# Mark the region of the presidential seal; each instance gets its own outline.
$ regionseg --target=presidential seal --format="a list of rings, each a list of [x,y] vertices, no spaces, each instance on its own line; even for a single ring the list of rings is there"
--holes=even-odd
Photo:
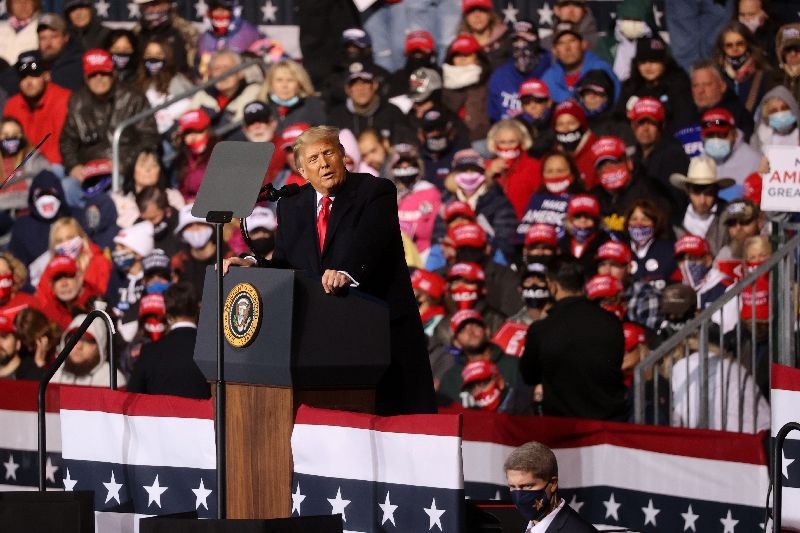
[[[224,335],[228,343],[233,346],[239,348],[245,347],[252,342],[259,328],[262,316],[260,299],[256,289],[251,283],[239,283],[228,293],[223,310]]]

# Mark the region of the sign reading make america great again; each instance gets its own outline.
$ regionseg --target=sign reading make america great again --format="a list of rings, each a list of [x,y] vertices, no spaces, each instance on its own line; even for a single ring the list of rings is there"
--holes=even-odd
[[[777,211],[800,212],[800,147],[782,146],[765,146],[765,152],[770,165],[770,171],[762,175],[763,180],[761,209],[765,211]]]

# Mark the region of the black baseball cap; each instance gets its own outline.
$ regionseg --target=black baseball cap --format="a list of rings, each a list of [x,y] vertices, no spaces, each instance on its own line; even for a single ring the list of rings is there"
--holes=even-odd
[[[269,123],[272,119],[272,113],[270,108],[264,102],[256,100],[256,101],[251,102],[244,107],[243,116],[244,123],[248,126],[258,122]]]
[[[29,76],[41,76],[47,69],[44,64],[41,55],[38,50],[30,50],[19,54],[15,68],[20,78],[23,78]]]

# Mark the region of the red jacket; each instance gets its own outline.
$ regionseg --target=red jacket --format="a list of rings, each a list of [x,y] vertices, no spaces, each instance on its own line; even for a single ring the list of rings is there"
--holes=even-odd
[[[33,295],[18,291],[12,295],[8,302],[0,307],[0,314],[6,315],[13,320],[19,312],[29,307],[39,309],[39,303]]]
[[[71,91],[49,81],[45,88],[44,93],[36,106],[32,109],[21,93],[16,94],[9,99],[3,112],[4,116],[13,117],[21,123],[24,133],[31,145],[38,143],[47,133],[51,133],[51,137],[41,146],[41,153],[52,163],[61,164],[62,160],[59,146],[61,133],[65,123]]]
[[[589,191],[597,185],[597,180],[594,167],[594,157],[591,148],[595,142],[600,138],[589,130],[587,140],[581,148],[573,154],[573,159],[579,171],[585,190]]]
[[[90,243],[91,256],[87,267],[83,273],[83,289],[78,299],[78,304],[82,305],[90,298],[94,296],[103,296],[107,289],[112,266],[110,260],[105,257],[99,247],[95,243]],[[62,307],[62,319],[69,312],[57,299],[53,291],[51,281],[52,275],[47,267],[41,277],[36,292],[36,297],[43,311],[50,317],[44,306],[52,307],[57,303],[56,307]],[[67,325],[72,318],[70,315]]]
[[[506,170],[502,173],[494,176],[494,180],[498,183],[508,198],[514,209],[518,220],[522,218],[526,211],[531,196],[540,188],[542,180],[541,173],[541,162],[522,151],[520,157]],[[493,160],[486,164],[487,169]]]

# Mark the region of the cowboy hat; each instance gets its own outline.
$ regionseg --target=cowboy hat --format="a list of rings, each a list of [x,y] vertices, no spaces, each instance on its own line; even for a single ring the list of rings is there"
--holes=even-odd
[[[674,186],[685,191],[688,185],[718,185],[720,189],[724,189],[735,184],[735,180],[728,177],[721,178],[717,176],[717,167],[715,162],[712,158],[703,155],[691,159],[686,175],[675,173],[670,176],[670,183]]]

